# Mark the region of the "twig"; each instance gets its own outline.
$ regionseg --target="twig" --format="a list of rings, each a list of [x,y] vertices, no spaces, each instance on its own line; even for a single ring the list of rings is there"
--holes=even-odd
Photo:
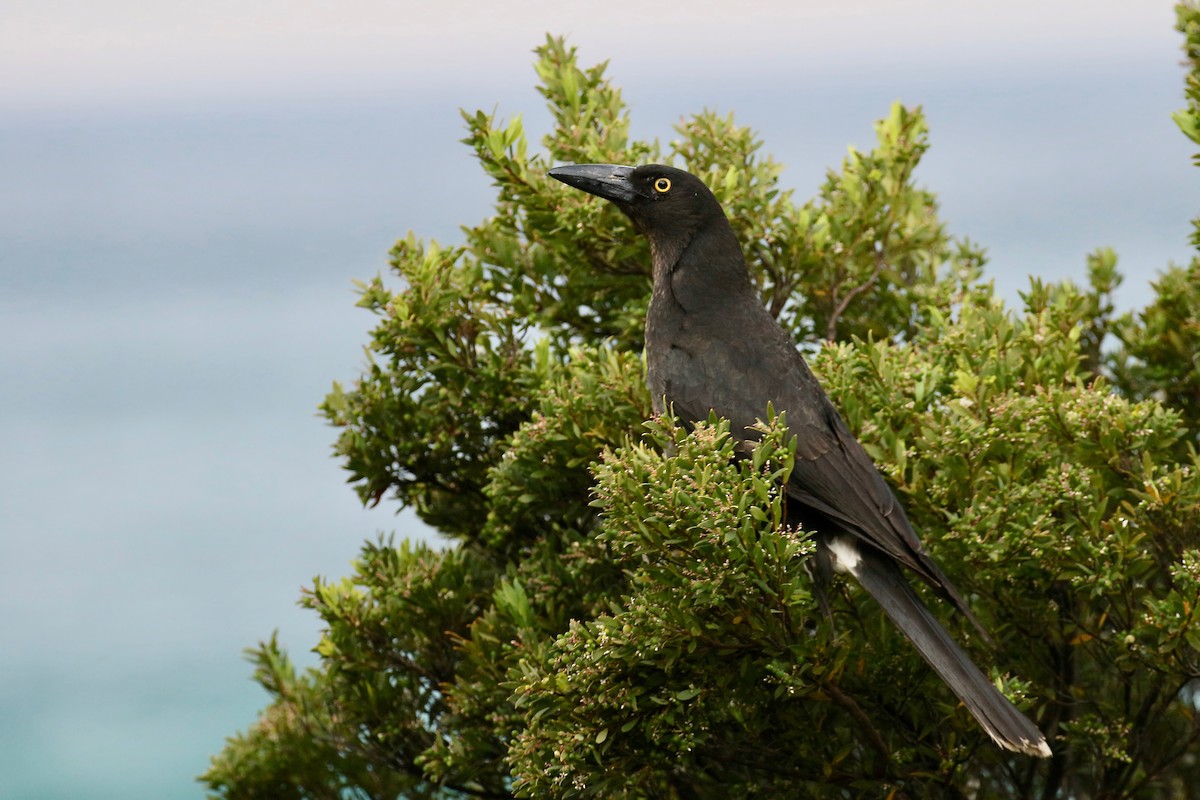
[[[874,286],[883,270],[885,262],[881,255],[877,253],[875,268],[870,278],[862,284],[850,290],[834,309],[827,326],[826,337],[827,341],[835,341],[838,321],[848,306],[856,297]]]

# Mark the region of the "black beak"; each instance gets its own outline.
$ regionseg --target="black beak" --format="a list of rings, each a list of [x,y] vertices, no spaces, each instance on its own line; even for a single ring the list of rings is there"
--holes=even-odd
[[[557,167],[547,171],[549,176],[570,186],[614,202],[626,204],[633,202],[637,195],[630,177],[634,168],[627,166],[604,164],[583,164]]]

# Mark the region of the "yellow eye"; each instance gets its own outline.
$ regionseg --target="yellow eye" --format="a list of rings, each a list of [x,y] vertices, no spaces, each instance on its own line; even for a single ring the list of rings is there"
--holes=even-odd
[[[653,188],[660,193],[665,193],[669,191],[671,187],[671,181],[663,176],[654,181]]]

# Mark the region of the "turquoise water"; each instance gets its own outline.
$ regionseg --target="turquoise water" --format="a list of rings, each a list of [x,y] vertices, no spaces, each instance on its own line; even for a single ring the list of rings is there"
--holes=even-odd
[[[201,791],[188,778],[206,768],[207,750],[215,748],[233,727],[247,725],[265,696],[248,682],[232,680],[224,658],[211,658],[206,662],[189,662],[172,666],[160,663],[120,666],[123,674],[111,675],[112,667],[49,669],[20,678],[21,697],[4,692],[5,719],[0,739],[4,797],[53,799],[153,797],[160,798],[198,797]]]

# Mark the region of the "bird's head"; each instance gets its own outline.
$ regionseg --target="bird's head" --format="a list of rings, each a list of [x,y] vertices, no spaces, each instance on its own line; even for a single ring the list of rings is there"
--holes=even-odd
[[[635,167],[604,164],[582,164],[557,167],[549,170],[548,175],[568,185],[610,201],[629,217],[635,225],[649,240],[656,253],[680,253],[698,231],[714,223],[724,223],[725,217],[720,205],[708,187],[698,177],[679,169],[662,165],[646,165]]]
[[[548,175],[573,187],[609,200],[628,216],[651,245],[655,291],[671,291],[677,303],[698,310],[715,298],[753,291],[738,242],[721,206],[707,186],[697,177],[682,170],[662,165],[626,166],[599,164],[582,164],[552,168]]]

